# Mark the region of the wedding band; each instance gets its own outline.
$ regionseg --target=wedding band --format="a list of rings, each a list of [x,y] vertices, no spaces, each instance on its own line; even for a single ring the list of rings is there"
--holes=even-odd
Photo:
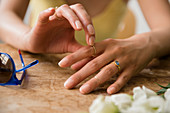
[[[116,60],[113,62],[118,69],[118,72],[120,72],[120,65],[118,61]]]
[[[94,52],[92,56],[93,57],[95,57],[97,52],[96,53],[96,49],[94,45],[90,47],[92,47],[94,51]]]

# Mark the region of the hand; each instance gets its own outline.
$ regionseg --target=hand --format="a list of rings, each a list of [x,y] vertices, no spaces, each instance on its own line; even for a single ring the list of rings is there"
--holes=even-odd
[[[155,51],[156,47],[153,46],[149,34],[142,34],[140,35],[136,35],[130,38],[126,39],[107,39],[101,42],[95,44],[96,52],[96,57],[90,61],[88,62],[86,61],[90,60],[92,55],[94,55],[94,50],[92,46],[89,46],[83,47],[74,53],[71,54],[62,59],[59,64],[62,67],[66,67],[70,66],[74,69],[80,69],[67,80],[64,85],[67,89],[72,88],[91,75],[97,71],[101,69],[101,71],[91,79],[84,84],[80,87],[80,91],[83,95],[92,91],[101,84],[107,81],[111,77],[116,75],[119,71],[117,67],[117,66],[112,62],[117,60],[120,64],[120,73],[116,81],[107,88],[107,92],[110,94],[118,92],[129,80],[131,77],[139,72],[153,59],[155,55]]]
[[[28,51],[36,53],[58,53],[69,52],[73,52],[82,47],[78,42],[76,42],[74,34],[75,30],[79,31],[83,28],[85,32],[87,44],[92,45],[94,44],[95,36],[94,28],[90,17],[84,8],[81,4],[77,4],[70,6],[69,6],[65,4],[55,9],[54,8],[50,8],[46,10],[41,12],[38,18],[38,20],[36,24],[31,30],[26,33],[24,39],[25,37],[26,42],[24,45],[26,46]]]

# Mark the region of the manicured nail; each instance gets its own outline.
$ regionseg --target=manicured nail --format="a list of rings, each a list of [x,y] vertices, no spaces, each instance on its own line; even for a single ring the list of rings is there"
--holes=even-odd
[[[66,58],[64,58],[57,64],[61,67],[65,66],[68,62],[68,59]]]
[[[90,87],[89,84],[86,84],[80,87],[80,92],[84,94],[87,93],[91,92],[90,91]]]
[[[75,23],[77,29],[82,29],[82,23],[81,25],[80,21],[76,20]]]
[[[94,45],[95,41],[95,40],[94,36],[90,36],[92,37],[89,37],[89,43],[92,47]]]
[[[73,86],[74,82],[75,81],[71,78],[69,78],[64,84],[64,85],[65,88],[69,88]]]
[[[53,10],[53,8],[49,8],[44,11],[46,12],[51,12],[49,11]]]
[[[94,35],[95,31],[94,30],[94,26],[93,28],[92,24],[88,24],[90,25],[87,25],[87,29],[90,34],[93,35]]]
[[[112,87],[108,89],[108,93],[111,94],[115,93],[116,90],[115,87]]]
[[[52,8],[48,8],[49,11],[51,11],[55,8],[50,7]]]

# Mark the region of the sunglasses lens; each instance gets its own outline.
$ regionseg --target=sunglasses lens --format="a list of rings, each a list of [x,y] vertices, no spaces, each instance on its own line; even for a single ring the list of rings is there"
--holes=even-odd
[[[5,83],[9,81],[11,77],[13,72],[13,68],[12,63],[9,57],[10,56],[5,55],[7,54],[2,54],[1,52],[0,57],[0,83]]]

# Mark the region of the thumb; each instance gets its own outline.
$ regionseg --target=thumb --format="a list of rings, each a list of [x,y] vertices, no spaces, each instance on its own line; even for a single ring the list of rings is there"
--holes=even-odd
[[[53,15],[55,13],[55,9],[53,8],[49,8],[45,10],[40,13],[38,19],[37,24],[44,24],[48,23],[49,19],[49,17]]]

